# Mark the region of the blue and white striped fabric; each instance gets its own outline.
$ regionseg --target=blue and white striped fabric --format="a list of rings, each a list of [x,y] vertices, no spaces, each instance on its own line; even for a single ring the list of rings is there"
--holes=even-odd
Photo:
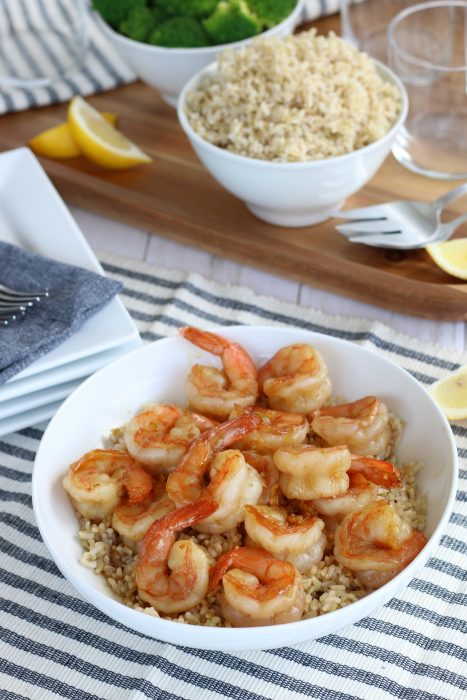
[[[0,68],[3,75],[17,74],[26,71],[33,75],[49,75],[51,71],[60,74],[68,64],[67,52],[71,52],[70,37],[62,30],[67,24],[72,25],[70,7],[75,0],[0,0]],[[47,87],[35,88],[0,88],[0,114],[67,101],[76,94],[87,95],[111,89],[135,80],[134,74],[109,43],[97,25],[91,13],[87,13],[86,22],[89,41],[89,47],[81,69]],[[9,39],[14,35],[15,41]]]
[[[75,0],[0,0],[0,74],[8,75],[21,73],[24,69],[29,73],[35,75],[49,74],[50,70],[60,73],[69,50],[69,40],[62,31],[46,32],[48,27],[56,28],[70,20],[70,6]],[[84,64],[80,70],[54,82],[50,86],[38,88],[14,88],[0,87],[0,114],[67,101],[76,94],[85,96],[111,89],[130,82],[135,79],[133,72],[119,56],[100,30],[90,12],[87,18],[89,47]],[[338,11],[338,0],[306,0],[303,19],[312,19]],[[19,31],[17,41],[9,43],[8,37]],[[33,31],[39,25],[43,31]]]
[[[305,0],[304,7],[304,20],[312,20],[324,16],[335,13],[339,10],[340,0]]]
[[[466,610],[467,602],[467,426],[459,423],[453,427],[460,454],[460,485],[449,525],[436,552],[420,575],[403,592],[375,614],[335,634],[291,648],[255,652],[229,653],[177,647],[150,639],[116,624],[85,602],[58,571],[41,540],[31,507],[31,474],[33,459],[45,426],[27,428],[0,440],[0,607],[0,699],[141,700],[148,698],[160,700],[274,699],[363,700],[464,700],[467,696]],[[371,321],[334,317],[258,295],[246,289],[220,285],[193,274],[179,273],[105,255],[101,258],[109,275],[125,284],[122,297],[146,341],[174,334],[181,325],[255,324],[260,323],[300,327],[326,333],[364,345],[402,365],[422,382],[428,384],[467,361],[466,355],[422,344]]]

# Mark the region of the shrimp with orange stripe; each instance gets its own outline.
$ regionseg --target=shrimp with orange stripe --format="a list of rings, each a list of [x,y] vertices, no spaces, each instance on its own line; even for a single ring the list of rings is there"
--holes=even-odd
[[[300,574],[291,563],[277,559],[264,550],[247,547],[236,547],[220,557],[211,573],[210,580],[210,589],[215,589],[218,584],[222,582],[222,592],[220,596],[220,604],[224,618],[234,627],[245,626],[257,626],[286,623],[301,619],[303,615],[305,600]]]
[[[96,449],[83,455],[80,459],[70,465],[68,472],[63,481],[63,485],[69,496],[76,511],[86,519],[102,521],[111,514],[126,492],[128,496],[128,502],[134,504],[142,501],[151,493],[153,486],[151,475],[125,451]]]
[[[187,327],[180,330],[181,335],[187,340],[205,351],[221,358],[222,364],[222,370],[213,366],[194,364],[191,369],[188,377],[186,386],[187,396],[191,407],[199,413],[222,420],[227,420],[235,406],[248,406],[254,404],[258,395],[258,385],[256,368],[251,358],[245,349],[237,343],[224,338],[216,334],[191,327]]]
[[[167,492],[178,508],[201,498],[207,498],[217,501],[218,507],[214,513],[197,526],[200,531],[212,533],[226,532],[243,521],[245,505],[257,503],[263,491],[264,483],[259,473],[248,464],[240,450],[225,449],[261,424],[261,418],[254,414],[242,415],[204,433],[194,441],[181,463],[167,478]],[[204,476],[209,473],[210,483],[205,485]]]

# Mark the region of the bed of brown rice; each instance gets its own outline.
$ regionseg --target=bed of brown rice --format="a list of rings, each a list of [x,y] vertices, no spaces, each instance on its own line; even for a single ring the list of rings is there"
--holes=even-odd
[[[172,616],[160,614],[153,608],[140,601],[136,587],[135,576],[136,556],[132,550],[124,545],[119,535],[110,525],[110,520],[97,524],[80,518],[79,537],[83,552],[81,562],[84,566],[105,577],[111,589],[126,605],[150,615],[183,623],[210,626],[231,626],[223,620],[217,600],[217,591],[208,594],[199,605],[182,614]],[[306,598],[304,618],[312,618],[344,607],[367,594],[352,573],[337,563],[333,555],[329,554],[301,577]],[[400,514],[408,520],[412,527],[424,530],[426,506],[424,497],[418,493],[415,477],[421,465],[409,462],[401,467],[404,478],[404,487],[384,492],[394,504]],[[243,542],[241,528],[236,528],[223,535],[210,535],[190,530],[182,534],[182,538],[190,537],[204,547],[213,562],[224,552]]]
[[[219,58],[217,72],[206,77],[197,88],[188,93],[186,100],[186,114],[193,129],[204,139],[215,145],[238,154],[264,160],[290,162],[301,162],[339,156],[361,148],[381,138],[397,120],[402,105],[398,87],[381,78],[372,59],[332,33],[327,36],[317,35],[316,29],[283,39],[272,37],[261,37],[239,50],[226,49]]]

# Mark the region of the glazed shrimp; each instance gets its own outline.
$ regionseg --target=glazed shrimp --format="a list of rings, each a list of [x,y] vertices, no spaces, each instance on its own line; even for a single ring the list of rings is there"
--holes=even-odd
[[[314,412],[311,421],[312,430],[317,434],[329,445],[347,445],[351,451],[367,456],[378,457],[384,460],[393,450],[394,436],[391,426],[387,406],[374,396],[368,396],[354,402],[320,409]]]
[[[152,473],[164,473],[173,469],[181,460],[193,440],[200,435],[202,431],[215,426],[216,422],[204,417],[168,404],[151,404],[129,421],[124,430],[124,440],[128,451],[137,460],[148,467]]]
[[[198,412],[224,420],[228,418],[235,405],[246,406],[253,404],[256,400],[258,393],[257,373],[254,363],[246,351],[237,343],[228,340],[220,336],[191,327],[187,327],[180,330],[182,336],[204,350],[221,358],[223,371],[214,367],[195,364],[191,369],[186,385],[187,395],[191,406]]]
[[[249,626],[258,626],[290,622],[300,619],[304,612],[305,599],[300,576],[295,567],[288,562],[275,559],[268,553],[263,550],[246,547],[236,547],[219,558],[211,574],[210,589],[214,589],[222,580],[223,590],[219,600],[224,618],[234,627]]]
[[[247,534],[255,545],[263,548],[280,559],[290,562],[302,573],[309,570],[311,566],[322,559],[326,543],[326,537],[323,532],[324,523],[320,518],[316,517],[293,521],[282,509],[261,505],[255,506],[246,506],[244,523]]]
[[[400,470],[391,463],[366,457],[351,455],[351,467],[348,472],[349,480],[349,488],[345,493],[329,498],[322,498],[313,500],[312,505],[319,514],[339,520],[352,511],[361,508],[377,499],[378,495],[378,486],[389,488],[400,486],[402,480]]]
[[[247,451],[243,450],[242,454],[247,463],[257,471],[261,476],[263,480],[263,490],[257,503],[264,504],[268,504],[277,499],[279,486],[279,472],[273,461],[272,456],[268,455],[260,455],[250,450]]]
[[[175,505],[168,496],[165,489],[165,483],[159,482],[154,482],[153,491],[145,500],[137,503],[131,503],[125,499],[120,502],[116,507],[113,513],[112,520],[112,526],[120,535],[125,546],[130,548],[137,553],[139,545],[145,534],[154,521],[163,517],[175,509]]]
[[[151,492],[153,486],[151,477],[126,451],[96,449],[84,455],[70,466],[68,472],[63,481],[63,485],[69,495],[74,507],[83,517],[91,520],[102,521],[111,514],[126,490],[129,503],[137,503],[144,500]]]
[[[230,418],[247,413],[254,412],[262,418],[262,424],[247,435],[234,446],[241,450],[251,450],[260,454],[267,454],[287,445],[300,444],[306,441],[309,427],[306,417],[300,414],[283,412],[256,406],[243,408],[236,406],[231,414]]]
[[[316,409],[323,406],[332,393],[332,387],[324,360],[319,352],[311,346],[306,344],[294,344],[281,349],[264,365],[258,371],[258,378],[260,389],[266,396],[270,407],[276,410],[303,414],[307,414]]]
[[[197,526],[200,531],[214,533],[222,533],[234,527],[242,521],[244,516],[244,505],[251,503],[257,503],[263,490],[264,483],[258,472],[247,463],[239,450],[224,449],[258,426],[261,420],[258,416],[252,414],[238,417],[204,433],[194,441],[181,463],[167,478],[167,493],[178,507],[205,497],[217,501],[218,505],[216,512]],[[209,471],[210,485],[204,485],[204,474]]]
[[[351,456],[347,447],[318,448],[312,445],[300,445],[281,449],[276,451],[273,456],[274,462],[281,473],[279,479],[279,485],[281,490],[287,498],[307,501],[319,498],[326,498],[339,495],[345,492],[349,486],[349,478],[347,474],[351,464]]]
[[[175,541],[177,532],[192,526],[213,513],[217,506],[214,501],[202,500],[170,513],[152,524],[142,540],[136,567],[136,582],[140,599],[147,602],[157,610],[167,614],[184,612],[201,602],[207,593],[209,581],[209,558],[205,549],[190,539]]]
[[[335,535],[334,555],[339,563],[354,572],[364,587],[368,589],[377,589],[395,576],[410,563],[426,544],[427,540],[424,534],[411,528],[409,524],[398,515],[393,505],[385,500],[378,500],[347,515],[337,529]]]

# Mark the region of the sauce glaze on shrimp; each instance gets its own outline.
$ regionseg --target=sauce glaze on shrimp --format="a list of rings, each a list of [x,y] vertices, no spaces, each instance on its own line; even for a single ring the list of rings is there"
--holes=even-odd
[[[366,456],[377,457],[381,459],[388,458],[394,447],[394,437],[387,406],[374,396],[367,396],[354,402],[319,409],[315,411],[311,417],[311,429],[324,440],[326,444],[334,446],[346,444],[351,451]]]
[[[213,589],[222,581],[223,590],[219,600],[224,618],[234,627],[245,626],[259,626],[284,623],[299,620],[303,615],[305,599],[300,575],[294,566],[288,562],[275,559],[265,550],[246,547],[236,547],[220,557],[211,573],[209,588]]]
[[[324,360],[317,349],[307,344],[294,344],[281,349],[265,364],[258,371],[258,378],[260,389],[266,396],[270,407],[276,410],[304,414],[308,414],[324,405],[331,395],[332,387]]]
[[[157,610],[168,614],[186,611],[200,603],[207,593],[209,581],[209,559],[205,549],[192,540],[176,540],[177,533],[199,522],[213,513],[217,506],[214,501],[202,500],[172,512],[153,523],[143,538],[136,567],[136,583],[141,600],[148,602]]]
[[[83,455],[80,459],[70,465],[69,470],[63,481],[63,485],[69,495],[75,510],[86,519],[102,521],[111,514],[126,491],[129,503],[137,503],[144,500],[152,491],[153,485],[151,476],[126,451],[97,449]]]
[[[225,449],[259,425],[262,419],[252,414],[238,417],[204,433],[193,442],[188,452],[176,470],[170,474],[167,480],[167,493],[178,507],[202,498],[217,500],[218,506],[217,511],[197,526],[200,531],[214,533],[226,532],[243,521],[245,504],[257,503],[263,491],[264,483],[259,473],[247,463],[239,450]],[[210,481],[206,486],[204,479],[205,473],[209,473]]]
[[[238,344],[215,334],[190,327],[180,329],[181,335],[187,340],[208,352],[221,358],[223,369],[197,364],[193,365],[187,380],[186,388],[187,394],[191,407],[200,413],[223,420],[227,419],[236,405],[245,406],[254,404],[258,395],[258,387],[256,367],[245,349]]]

